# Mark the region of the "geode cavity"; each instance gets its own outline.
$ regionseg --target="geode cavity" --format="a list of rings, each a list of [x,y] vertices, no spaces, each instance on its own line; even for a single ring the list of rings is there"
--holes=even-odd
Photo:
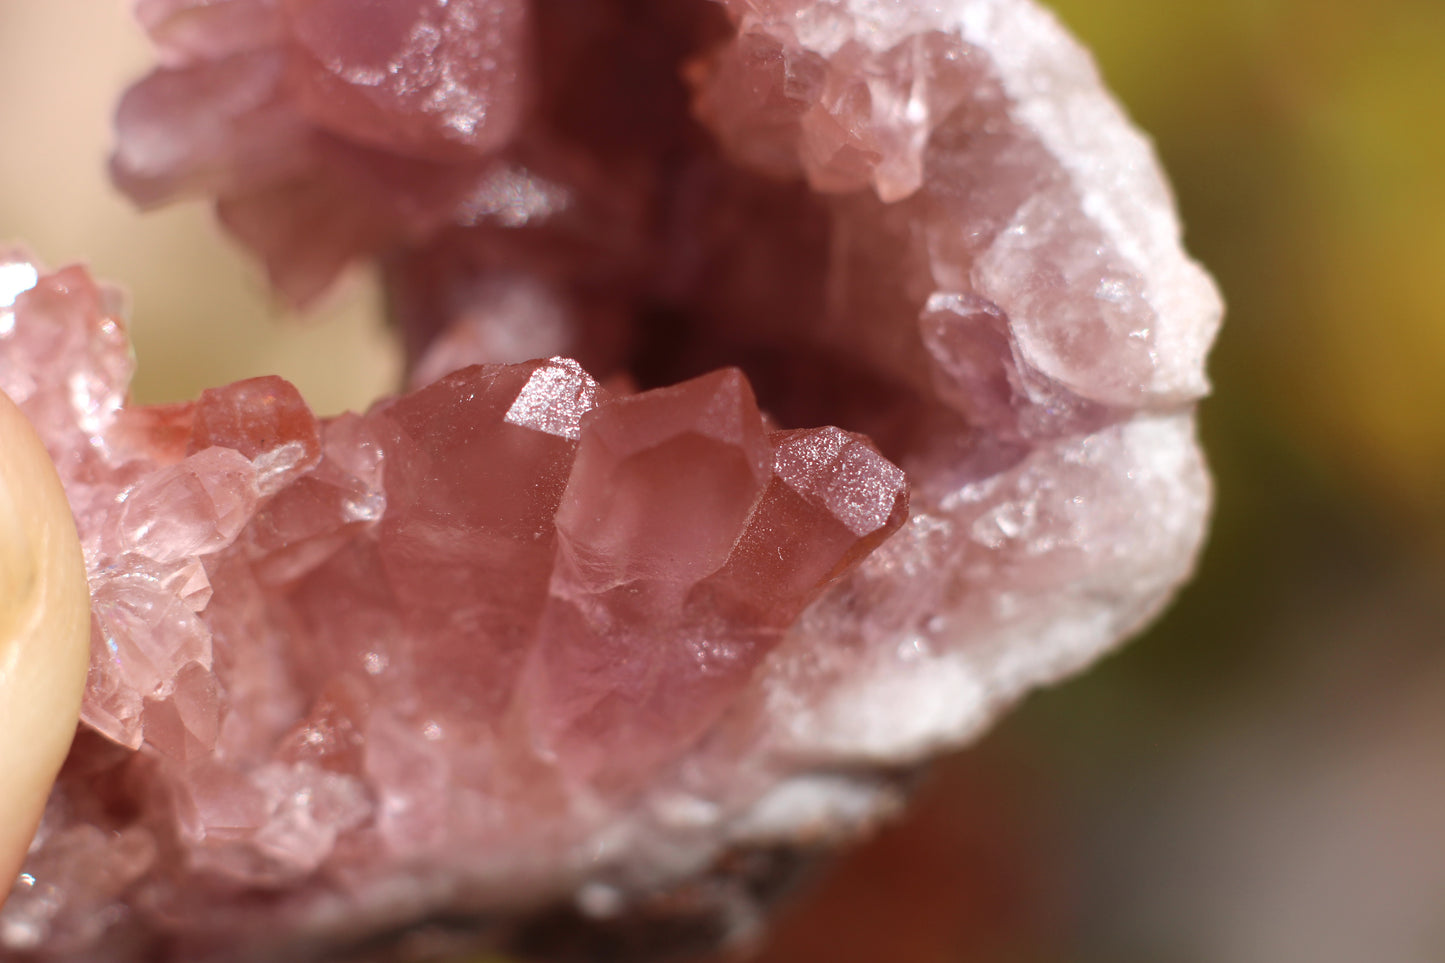
[[[277,288],[300,302],[318,295],[349,262],[377,261],[409,353],[412,390],[359,413],[319,421],[287,382],[264,377],[209,391],[193,403],[145,408],[125,404],[132,363],[116,299],[77,268],[44,273],[0,311],[0,382],[45,436],[76,510],[91,572],[94,654],[81,731],[22,877],[0,917],[0,947],[14,959],[236,959],[363,940],[433,918],[499,920],[565,901],[601,918],[708,872],[730,850],[823,839],[856,830],[895,802],[889,772],[970,738],[1024,691],[1080,668],[1154,615],[1192,567],[1210,499],[1192,422],[1221,305],[1209,278],[1182,252],[1173,204],[1149,147],[1106,94],[1086,54],[1030,0],[954,0],[941,4],[790,0],[139,0],[163,64],[124,97],[113,166],[119,185],[141,203],[209,194],[229,230],[263,259]]]

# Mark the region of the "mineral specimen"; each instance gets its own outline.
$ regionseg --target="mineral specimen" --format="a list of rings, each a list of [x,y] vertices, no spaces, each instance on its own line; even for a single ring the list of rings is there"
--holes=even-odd
[[[280,290],[304,302],[355,259],[378,259],[411,360],[411,391],[356,414],[318,421],[287,382],[265,377],[206,392],[197,402],[144,409],[124,404],[132,364],[116,299],[79,269],[44,274],[0,312],[0,383],[42,431],[66,483],[86,548],[93,599],[93,659],[81,730],[21,880],[0,917],[0,948],[45,959],[259,959],[314,955],[442,919],[495,939],[522,939],[506,922],[563,902],[596,919],[657,902],[735,932],[754,911],[744,872],[720,870],[737,853],[853,832],[897,801],[889,773],[970,738],[1022,692],[1079,668],[1155,614],[1192,565],[1210,500],[1192,421],[1221,304],[1209,280],[1182,252],[1171,200],[1148,147],[1104,91],[1086,55],[1031,0],[953,0],[941,5],[808,0],[140,0],[164,65],[126,94],[118,115],[117,182],[141,203],[211,193],[227,228],[262,257]]]

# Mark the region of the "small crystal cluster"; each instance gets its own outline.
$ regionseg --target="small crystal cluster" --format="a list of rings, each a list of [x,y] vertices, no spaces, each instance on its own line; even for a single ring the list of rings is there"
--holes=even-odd
[[[1023,691],[1077,669],[1152,617],[1187,573],[1201,538],[1210,495],[1192,424],[1221,304],[1206,275],[1183,254],[1169,194],[1147,145],[1104,91],[1086,55],[1030,0],[879,4],[860,0],[139,0],[164,62],[122,101],[113,169],[120,186],[143,204],[202,193],[292,299],[313,298],[351,261],[376,259],[409,354],[411,391],[359,413],[319,421],[280,378],[251,379],[169,407],[124,404],[132,363],[115,297],[75,268],[48,275],[19,253],[0,263],[0,283],[20,277],[0,311],[0,384],[38,424],[66,481],[90,562],[95,644],[81,731],[21,880],[0,917],[0,950],[51,959],[218,959],[313,952],[435,918],[502,921],[562,901],[602,918],[721,867],[728,852],[829,838],[867,824],[897,798],[888,772],[971,737]],[[746,922],[748,892],[718,884],[688,898],[738,927]]]

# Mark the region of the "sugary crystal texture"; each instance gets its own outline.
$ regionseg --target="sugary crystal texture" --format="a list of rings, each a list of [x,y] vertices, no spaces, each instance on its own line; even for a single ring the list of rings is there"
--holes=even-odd
[[[292,299],[316,297],[349,262],[375,259],[408,352],[411,391],[359,413],[318,421],[286,382],[260,377],[170,407],[125,406],[131,363],[115,299],[76,268],[48,275],[20,254],[1,262],[0,386],[19,400],[50,443],[75,507],[93,576],[94,656],[82,730],[23,877],[0,918],[0,947],[40,958],[213,959],[317,951],[443,918],[505,939],[503,921],[568,901],[585,917],[611,917],[691,879],[678,899],[725,932],[757,914],[730,854],[850,833],[897,802],[892,773],[969,739],[1028,689],[1075,671],[1152,618],[1188,573],[1202,536],[1210,494],[1192,423],[1221,306],[1210,280],[1183,252],[1171,199],[1149,147],[1105,92],[1087,55],[1031,0],[873,3],[868,0],[368,0],[141,0],[163,64],[125,96],[113,166],[119,185],[142,203],[203,194]]]

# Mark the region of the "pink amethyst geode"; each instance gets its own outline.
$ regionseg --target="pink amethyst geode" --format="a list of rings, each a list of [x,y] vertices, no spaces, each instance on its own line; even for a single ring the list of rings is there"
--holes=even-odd
[[[48,274],[19,252],[0,257],[0,384],[41,429],[66,483],[87,551],[93,600],[93,658],[81,729],[21,878],[0,916],[0,955],[7,959],[178,960],[421,958],[450,939],[566,956],[582,921],[661,919],[653,929],[723,938],[748,928],[776,854],[853,833],[897,804],[899,772],[971,737],[1026,690],[1076,670],[1151,618],[1191,569],[1210,501],[1192,420],[1221,306],[1209,278],[1183,254],[1171,199],[1147,144],[1104,91],[1086,54],[1030,0],[877,3],[862,0],[139,0],[164,65],[126,94],[118,116],[117,183],[141,203],[211,194],[228,229],[262,258],[280,291],[306,302],[352,261],[377,261],[408,352],[411,390],[360,413],[319,421],[284,380],[253,378],[174,406],[126,405],[132,362],[117,297],[76,267]]]

